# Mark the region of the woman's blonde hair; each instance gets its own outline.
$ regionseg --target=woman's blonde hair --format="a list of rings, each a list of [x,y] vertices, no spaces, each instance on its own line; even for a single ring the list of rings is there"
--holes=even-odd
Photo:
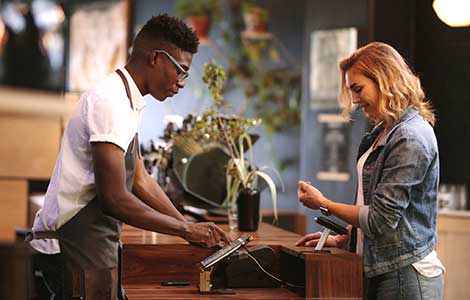
[[[353,69],[374,81],[378,86],[380,97],[378,105],[378,111],[379,117],[376,119],[371,119],[373,123],[383,122],[384,126],[389,127],[398,120],[405,109],[411,107],[417,110],[425,120],[434,126],[435,118],[431,104],[427,101],[419,79],[412,71],[403,58],[395,49],[385,43],[377,42],[373,42],[357,50],[348,57],[339,62],[341,73],[341,87],[339,95],[339,100],[343,107],[343,115],[349,118],[352,107],[352,103],[351,94],[345,80],[345,75],[347,71]]]

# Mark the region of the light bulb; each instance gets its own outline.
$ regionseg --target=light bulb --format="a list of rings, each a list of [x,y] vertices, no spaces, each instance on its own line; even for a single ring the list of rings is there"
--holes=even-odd
[[[442,21],[449,26],[454,27],[464,27],[470,25],[470,0],[434,0],[432,5],[434,10],[441,21]]]

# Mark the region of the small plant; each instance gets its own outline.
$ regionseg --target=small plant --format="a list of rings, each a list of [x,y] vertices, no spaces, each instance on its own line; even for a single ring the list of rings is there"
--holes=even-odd
[[[277,195],[275,183],[272,179],[265,171],[268,168],[257,168],[253,161],[252,141],[248,133],[248,129],[261,123],[260,120],[247,120],[240,118],[234,123],[222,116],[222,109],[228,106],[224,105],[222,93],[226,76],[224,68],[214,63],[209,63],[204,66],[204,72],[203,81],[208,85],[209,91],[214,100],[214,105],[211,111],[215,112],[215,116],[220,132],[219,136],[222,143],[226,148],[230,157],[226,170],[227,196],[225,201],[227,205],[234,207],[238,191],[243,188],[256,188],[258,177],[264,180],[268,186],[270,190],[273,203],[275,222],[277,222]],[[245,154],[248,149],[250,159],[246,161]]]
[[[185,19],[191,16],[207,16],[213,20],[219,21],[222,17],[222,12],[220,2],[219,0],[178,0],[176,3],[176,15],[181,18]]]

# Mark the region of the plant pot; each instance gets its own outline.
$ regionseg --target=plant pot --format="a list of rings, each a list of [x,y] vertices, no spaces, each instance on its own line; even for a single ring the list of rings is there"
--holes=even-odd
[[[187,20],[188,20],[189,25],[196,33],[201,44],[206,43],[209,39],[209,34],[211,22],[211,19],[207,16],[189,16]]]
[[[267,32],[267,28],[268,10],[260,7],[252,6],[245,13],[244,11],[243,17],[246,28],[246,31],[260,33]]]
[[[238,231],[255,231],[258,229],[260,214],[259,215],[260,201],[260,192],[256,189],[244,188],[238,192],[237,200],[238,220]]]

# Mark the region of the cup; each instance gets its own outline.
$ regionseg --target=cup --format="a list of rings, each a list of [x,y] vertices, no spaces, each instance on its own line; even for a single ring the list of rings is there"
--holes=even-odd
[[[233,207],[228,209],[227,214],[228,218],[228,222],[230,231],[236,231],[238,228],[238,214],[237,207],[235,206]]]

